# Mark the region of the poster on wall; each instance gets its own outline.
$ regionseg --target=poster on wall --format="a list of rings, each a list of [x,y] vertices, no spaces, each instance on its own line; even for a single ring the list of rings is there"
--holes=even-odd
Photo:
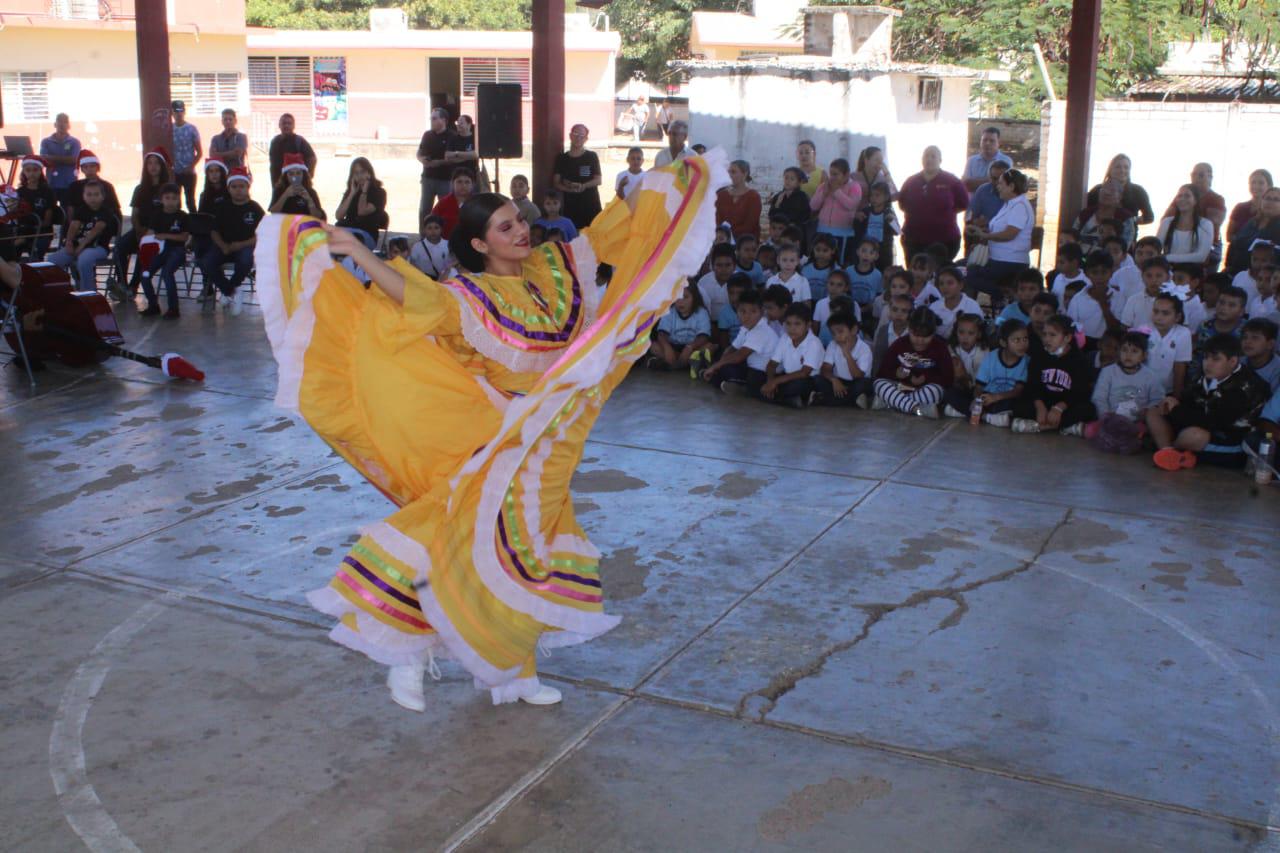
[[[344,58],[318,58],[313,59],[313,90],[314,130],[317,135],[344,135],[347,130],[347,91]]]

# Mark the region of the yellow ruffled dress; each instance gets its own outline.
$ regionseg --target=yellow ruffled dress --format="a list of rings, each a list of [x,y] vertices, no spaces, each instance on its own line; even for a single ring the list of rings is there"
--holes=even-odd
[[[461,663],[498,704],[537,692],[535,650],[584,642],[614,627],[619,619],[604,612],[599,556],[574,518],[569,485],[589,431],[607,397],[648,345],[650,331],[698,268],[713,241],[715,189],[727,183],[722,152],[647,173],[634,211],[615,201],[573,243],[540,245],[525,264],[523,276],[467,275],[437,283],[401,260],[393,263],[408,282],[403,306],[362,285],[329,257],[326,235],[314,218],[272,215],[260,225],[255,253],[258,286],[267,331],[279,368],[277,404],[302,415],[317,433],[400,508],[364,531],[327,586],[308,595],[312,605],[339,620],[330,637],[382,663],[396,666],[440,653]],[[596,265],[602,262],[616,267],[607,290],[595,286]]]

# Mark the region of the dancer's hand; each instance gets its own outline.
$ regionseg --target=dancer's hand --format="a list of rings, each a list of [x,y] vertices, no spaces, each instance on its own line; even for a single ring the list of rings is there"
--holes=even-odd
[[[364,244],[351,232],[345,229],[332,226],[326,224],[325,229],[329,238],[329,249],[331,254],[349,256],[356,253],[357,247],[364,248]]]

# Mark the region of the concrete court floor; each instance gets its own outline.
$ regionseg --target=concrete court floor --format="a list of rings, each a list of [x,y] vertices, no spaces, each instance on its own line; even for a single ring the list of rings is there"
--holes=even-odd
[[[594,644],[553,653],[541,670],[567,694],[561,707],[493,706],[449,663],[422,716],[392,706],[379,668],[327,641],[325,620],[305,607],[301,593],[324,583],[358,527],[390,509],[312,434],[271,407],[274,368],[255,308],[238,318],[200,315],[193,304],[176,325],[122,316],[128,339],[141,351],[179,349],[210,372],[204,387],[176,384],[128,361],[86,371],[50,368],[31,397],[18,370],[2,372],[0,487],[10,506],[0,521],[0,849],[28,851],[102,850],[989,851],[1277,850],[1280,846],[1280,662],[1276,649],[1278,489],[1253,497],[1242,475],[1211,471],[1163,475],[1142,459],[1107,458],[1078,441],[862,412],[790,412],[718,396],[680,376],[635,373],[608,404],[575,480],[576,508],[605,559],[606,590],[624,624]]]

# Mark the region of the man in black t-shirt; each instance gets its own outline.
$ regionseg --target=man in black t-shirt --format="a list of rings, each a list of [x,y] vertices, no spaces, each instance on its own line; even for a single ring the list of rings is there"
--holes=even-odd
[[[103,184],[97,181],[89,181],[82,185],[82,205],[74,209],[71,215],[62,249],[48,256],[47,261],[71,272],[79,290],[89,292],[96,291],[95,266],[109,256],[109,246],[112,238],[118,234],[120,226],[119,213],[107,205]]]
[[[228,199],[216,209],[211,237],[213,244],[200,262],[205,281],[214,284],[221,294],[221,304],[236,316],[242,311],[243,293],[239,288],[253,267],[253,252],[256,245],[256,228],[265,216],[265,211],[249,197],[250,176],[242,166],[231,169],[227,179]],[[229,281],[223,273],[222,265],[229,261],[234,265],[233,273]]]
[[[431,115],[431,129],[424,133],[417,152],[417,158],[423,166],[421,181],[421,195],[419,213],[419,222],[432,210],[438,198],[448,195],[451,191],[451,178],[454,165],[448,160],[447,155],[453,134],[448,130],[448,113],[442,109],[433,109]]]
[[[149,269],[142,274],[142,286],[148,306],[140,313],[144,316],[156,316],[161,313],[152,278],[159,274],[165,286],[168,309],[164,316],[169,319],[180,317],[175,274],[177,268],[185,262],[186,244],[190,235],[188,229],[188,215],[181,210],[181,187],[174,182],[162,186],[157,194],[161,204],[160,210],[153,212],[148,223],[153,237],[161,243],[161,249],[151,262]]]
[[[281,115],[278,126],[280,133],[271,140],[269,147],[269,157],[271,184],[273,188],[279,183],[285,154],[301,154],[309,174],[314,177],[317,163],[317,157],[312,147],[306,139],[295,132],[295,117],[288,113]]]

